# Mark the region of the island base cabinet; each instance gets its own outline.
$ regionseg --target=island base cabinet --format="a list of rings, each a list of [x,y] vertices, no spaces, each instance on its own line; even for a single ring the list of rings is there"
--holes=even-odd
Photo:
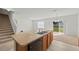
[[[46,51],[52,42],[53,38],[53,34],[54,33],[50,32],[49,33],[36,40],[32,42],[27,45],[23,45],[23,46],[18,44],[16,41],[16,51]]]
[[[50,46],[51,42],[51,33],[48,33],[48,46]]]
[[[16,51],[28,51],[28,46],[22,46],[17,43],[16,44]]]
[[[48,36],[46,35],[44,36],[43,37],[43,51],[46,51],[48,48]]]
[[[48,45],[49,47],[52,42],[53,40],[53,33],[51,32],[49,33],[48,34]]]
[[[53,39],[53,33],[51,31],[51,40],[50,45],[52,43]]]

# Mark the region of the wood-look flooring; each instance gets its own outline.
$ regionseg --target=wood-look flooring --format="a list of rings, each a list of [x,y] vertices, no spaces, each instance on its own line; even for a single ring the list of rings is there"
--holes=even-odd
[[[48,49],[48,51],[79,51],[79,47],[65,43],[60,41],[54,40]]]
[[[76,38],[78,37],[68,36],[64,34],[59,34],[61,35],[54,35],[54,38],[52,39],[54,39],[52,43],[48,49],[48,51],[79,51],[78,40],[78,38]]]

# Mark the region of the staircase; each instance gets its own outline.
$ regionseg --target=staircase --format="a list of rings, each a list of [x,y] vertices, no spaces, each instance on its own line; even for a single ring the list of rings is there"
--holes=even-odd
[[[13,31],[11,26],[10,24],[8,28],[8,26],[5,28],[0,26],[0,43],[6,42],[7,41],[12,40],[14,39],[10,36],[15,33]]]
[[[5,51],[9,51],[14,49],[14,41],[12,37],[10,36],[14,34],[12,27],[10,23],[10,21],[7,15],[0,15],[0,51],[4,50]]]

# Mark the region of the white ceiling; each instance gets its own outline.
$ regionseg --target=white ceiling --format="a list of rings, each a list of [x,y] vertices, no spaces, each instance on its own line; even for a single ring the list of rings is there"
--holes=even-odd
[[[13,9],[15,12],[15,14],[27,17],[32,19],[39,18],[45,18],[57,16],[61,16],[68,15],[75,14],[79,13],[79,8],[13,8]],[[55,11],[56,9],[56,13]]]

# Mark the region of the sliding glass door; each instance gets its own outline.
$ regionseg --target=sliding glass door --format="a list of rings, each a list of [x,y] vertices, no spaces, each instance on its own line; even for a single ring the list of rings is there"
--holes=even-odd
[[[63,22],[61,21],[53,21],[53,31],[56,32],[63,32]]]

